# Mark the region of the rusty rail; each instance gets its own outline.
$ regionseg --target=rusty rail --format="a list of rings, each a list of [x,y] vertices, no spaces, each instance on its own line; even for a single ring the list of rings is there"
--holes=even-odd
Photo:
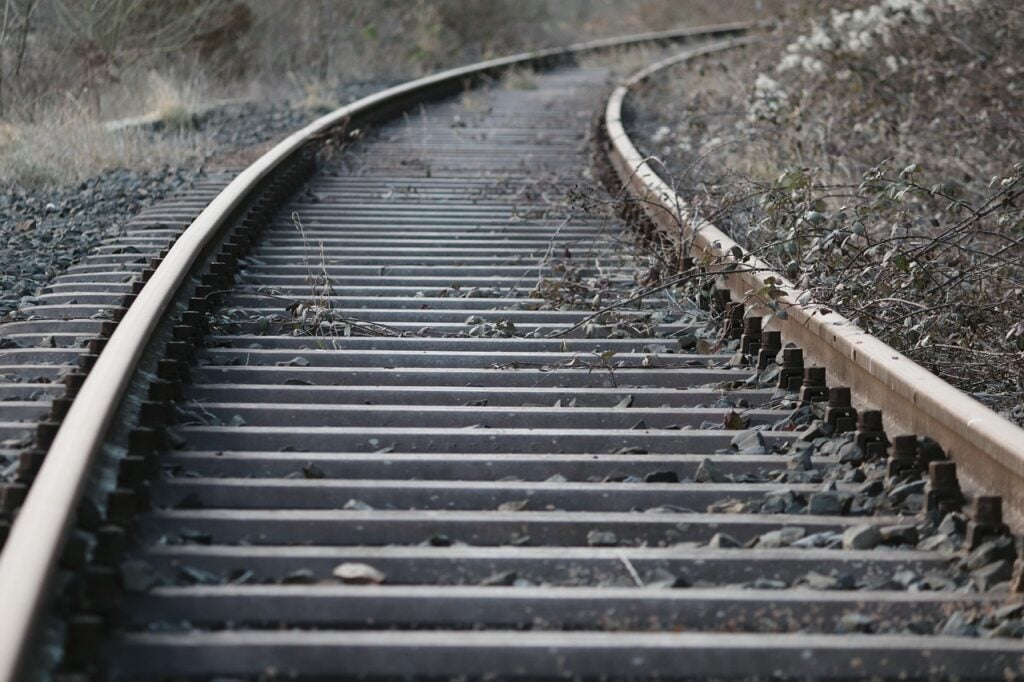
[[[785,295],[773,302],[787,311],[786,320],[774,315],[771,325],[800,346],[817,362],[826,367],[834,383],[849,385],[861,400],[883,410],[894,431],[928,435],[938,441],[957,465],[969,486],[1003,496],[1011,524],[1020,525],[1024,520],[1024,431],[833,311],[820,305],[797,303],[803,293],[762,260],[752,256],[713,224],[694,215],[687,202],[655,171],[631,140],[622,123],[622,106],[631,89],[666,68],[708,54],[744,44],[749,39],[739,39],[692,50],[648,66],[617,88],[609,99],[605,114],[605,125],[610,144],[610,157],[619,177],[635,197],[641,198],[646,214],[667,234],[676,234],[682,224],[695,257],[709,257],[717,262],[734,298],[754,304],[751,293],[764,290],[772,277]]]
[[[96,459],[135,370],[165,312],[203,252],[217,241],[229,216],[249,199],[256,187],[311,142],[343,126],[359,127],[417,102],[458,91],[468,82],[491,76],[517,66],[542,67],[591,52],[661,41],[674,41],[700,37],[720,37],[745,32],[752,24],[741,23],[699,28],[661,32],[591,42],[486,61],[415,80],[371,95],[322,117],[282,141],[244,171],[220,193],[177,240],[122,319],[86,379],[60,427],[13,526],[0,559],[0,633],[0,680],[16,680],[40,615],[46,605],[55,567]]]

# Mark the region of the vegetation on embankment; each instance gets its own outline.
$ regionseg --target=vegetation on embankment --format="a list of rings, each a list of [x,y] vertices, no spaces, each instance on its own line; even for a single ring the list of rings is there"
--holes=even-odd
[[[873,3],[817,3],[790,17],[761,44],[665,71],[632,100],[633,127],[647,152],[663,160],[667,174],[706,216],[771,262],[819,302],[829,305],[946,379],[1019,422],[1024,422],[1024,122],[1020,108],[1024,87],[1024,12],[1014,0],[884,0]]]
[[[0,186],[16,183],[29,187],[76,182],[107,167],[196,162],[207,142],[192,129],[192,112],[206,104],[229,98],[256,101],[288,99],[300,106],[321,109],[339,105],[346,94],[341,86],[360,81],[389,83],[486,57],[604,36],[765,16],[780,0],[559,0],[304,0],[300,2],[273,0],[0,0]],[[175,128],[174,135],[112,133],[100,121],[156,111]]]

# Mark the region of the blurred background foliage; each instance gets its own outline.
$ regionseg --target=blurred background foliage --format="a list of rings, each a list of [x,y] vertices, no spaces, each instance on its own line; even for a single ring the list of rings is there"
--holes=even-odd
[[[596,37],[761,16],[771,13],[771,0],[497,0],[27,0],[0,0],[0,121],[34,121],[56,108],[77,107],[105,117],[135,113],[152,104],[154,82],[196,92],[243,96],[288,86],[294,91],[330,87],[336,83],[355,80],[396,80],[489,56]]]

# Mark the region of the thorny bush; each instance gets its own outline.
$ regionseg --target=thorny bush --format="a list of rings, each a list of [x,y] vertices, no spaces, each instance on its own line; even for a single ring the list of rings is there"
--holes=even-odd
[[[928,368],[1018,422],[1024,423],[1024,191],[1021,145],[1024,121],[1020,115],[1024,14],[1013,0],[889,0],[845,12],[836,8],[792,19],[760,45],[673,70],[631,100],[632,127],[643,145],[684,180],[679,190],[707,217],[810,293],[799,303],[815,300],[841,313]]]

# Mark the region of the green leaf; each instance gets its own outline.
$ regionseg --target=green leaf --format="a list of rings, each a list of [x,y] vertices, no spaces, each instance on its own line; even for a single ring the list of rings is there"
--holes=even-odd
[[[778,177],[776,184],[783,189],[792,191],[793,190],[805,188],[810,185],[810,178],[804,171],[798,170],[788,170]]]
[[[730,410],[725,416],[723,425],[726,430],[742,430],[746,428],[746,424],[742,417],[734,411]]]
[[[805,220],[813,225],[818,225],[825,221],[826,218],[825,215],[820,212],[816,211],[807,211],[803,216]]]

